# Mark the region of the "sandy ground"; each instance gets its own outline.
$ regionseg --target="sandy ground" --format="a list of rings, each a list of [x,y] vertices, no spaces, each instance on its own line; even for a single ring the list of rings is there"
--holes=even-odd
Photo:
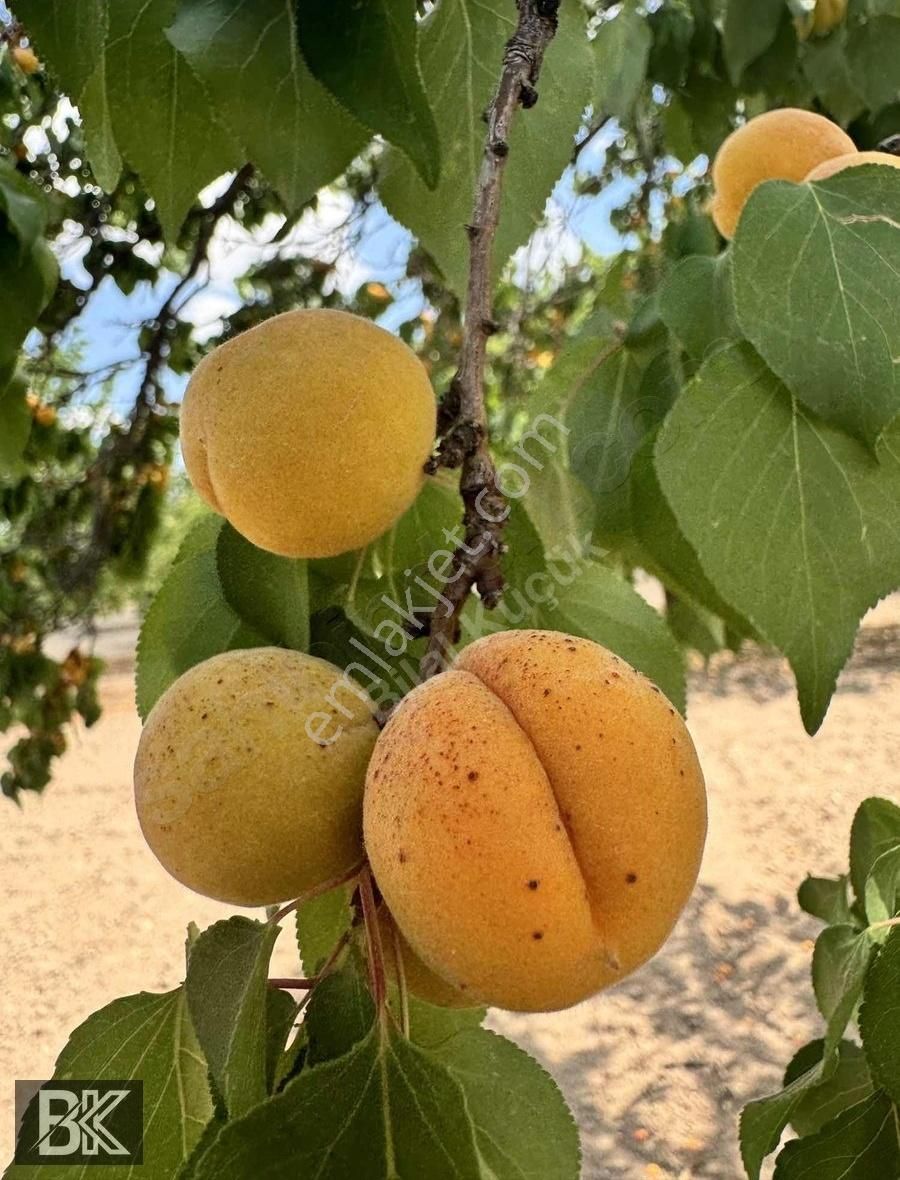
[[[669,943],[653,963],[622,986],[567,1013],[538,1017],[496,1015],[492,1023],[538,1056],[557,1078],[578,1117],[585,1151],[584,1180],[715,1177],[738,1180],[742,1173],[736,1149],[736,1116],[745,1100],[777,1087],[784,1064],[794,1050],[819,1031],[807,976],[816,924],[798,912],[795,888],[806,872],[837,873],[845,867],[848,828],[858,802],[872,793],[900,797],[900,608],[894,599],[869,620],[822,731],[811,741],[801,728],[791,681],[781,661],[759,654],[719,659],[692,677],[689,718],[710,786],[711,818],[709,844],[698,891]],[[168,878],[142,843],[132,811],[129,774],[140,727],[132,705],[129,634],[109,637],[113,668],[104,685],[106,713],[95,730],[78,735],[44,798],[26,798],[23,813],[0,801],[0,1163],[12,1150],[12,1079],[48,1077],[67,1031],[97,1007],[122,993],[169,988],[182,978],[183,930],[190,919],[204,926],[233,911],[191,895]],[[296,971],[287,930],[275,951],[280,973]]]

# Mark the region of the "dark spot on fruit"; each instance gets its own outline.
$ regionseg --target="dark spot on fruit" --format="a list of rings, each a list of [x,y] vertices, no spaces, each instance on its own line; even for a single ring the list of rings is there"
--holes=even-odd
[[[469,781],[473,782],[477,780],[479,776],[478,772],[474,770],[470,770],[467,776]]]
[[[575,747],[576,751],[581,751],[582,747],[580,743],[576,743]]]
[[[543,696],[546,698],[547,697],[551,694],[551,689],[549,688],[545,688],[543,692]]]
[[[400,864],[405,864],[407,861],[407,855],[402,849],[398,851],[398,860]]]
[[[209,713],[205,712],[201,714],[201,720],[205,721],[208,717],[208,714]]]
[[[637,882],[638,878],[636,872],[628,872],[625,879],[628,884],[633,884]]]
[[[542,940],[544,934],[540,931],[535,931],[532,935],[533,940],[538,941]]]
[[[538,889],[539,885],[539,881],[535,879],[528,880],[528,888],[533,891]]]

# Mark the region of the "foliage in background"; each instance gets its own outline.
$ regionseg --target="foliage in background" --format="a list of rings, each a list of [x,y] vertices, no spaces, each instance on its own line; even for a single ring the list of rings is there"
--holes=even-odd
[[[827,925],[816,941],[812,964],[812,981],[817,1005],[825,1023],[824,1036],[799,1049],[786,1069],[782,1091],[748,1104],[741,1118],[741,1153],[750,1180],[758,1180],[763,1159],[778,1148],[784,1130],[790,1125],[797,1137],[783,1146],[776,1161],[775,1180],[795,1180],[812,1175],[841,1175],[849,1180],[900,1176],[900,1009],[897,1005],[900,965],[900,807],[886,798],[869,798],[858,809],[851,831],[849,873],[836,879],[808,877],[798,891],[801,908]],[[850,1040],[847,1031],[855,1026],[860,1036]]]

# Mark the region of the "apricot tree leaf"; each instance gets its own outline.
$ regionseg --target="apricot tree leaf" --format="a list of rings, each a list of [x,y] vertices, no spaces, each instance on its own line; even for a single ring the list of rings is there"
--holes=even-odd
[[[191,1025],[183,987],[163,994],[142,993],[117,999],[88,1017],[71,1035],[56,1064],[54,1079],[66,1078],[119,1081],[140,1080],[143,1084],[144,1124],[144,1162],[139,1169],[142,1180],[171,1180],[192,1150],[213,1113],[206,1064]],[[37,1165],[13,1165],[4,1174],[4,1180],[70,1180],[73,1165],[62,1161]],[[103,1169],[106,1180],[127,1180],[135,1175],[134,1164],[112,1165]]]
[[[188,555],[176,561],[163,582],[144,619],[138,643],[136,679],[138,713],[145,719],[155,703],[170,684],[191,667],[212,656],[228,650],[266,645],[270,640],[246,624],[227,602],[217,569],[215,543],[219,532],[205,518],[193,527],[201,542],[188,538]],[[219,529],[225,523],[218,520]]]
[[[280,927],[240,916],[219,922],[200,934],[190,949],[185,987],[192,1023],[216,1085],[230,1117],[239,1118],[267,1097],[268,1028],[267,1023],[268,965]]]
[[[737,318],[743,333],[802,404],[826,420],[873,446],[884,428],[900,411],[897,342],[900,337],[900,175],[895,168],[867,164],[807,186],[777,180],[757,187],[744,209],[733,245],[733,271]]]
[[[347,113],[311,74],[297,46],[293,0],[256,0],[252,5],[239,0],[182,0],[168,37],[201,78],[218,111],[243,147],[244,153],[267,176],[289,209],[296,209],[345,169],[370,138],[369,133]]]
[[[851,651],[859,619],[878,599],[900,583],[900,426],[885,434],[877,459],[853,439],[807,414],[747,344],[729,346],[708,359],[677,401],[656,439],[655,462],[660,484],[680,526],[717,591],[765,638],[786,655],[797,678],[801,709],[807,729],[814,733],[823,719],[840,670]]]
[[[302,52],[313,74],[359,121],[406,153],[427,187],[434,190],[440,174],[441,154],[438,132],[419,64],[419,34],[416,0],[303,0],[297,7],[297,31]]]
[[[225,599],[247,626],[270,639],[272,643],[299,651],[307,651],[309,644],[309,593],[306,561],[280,556],[258,548],[239,534],[227,521],[220,530],[216,550],[216,566]]]

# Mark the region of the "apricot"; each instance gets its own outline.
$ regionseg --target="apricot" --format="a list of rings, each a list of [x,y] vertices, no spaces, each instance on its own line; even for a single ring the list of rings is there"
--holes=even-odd
[[[463,651],[453,667],[410,692],[378,738],[367,776],[364,806],[364,842],[378,885],[403,935],[426,966],[473,999],[512,1010],[535,1011],[565,1008],[618,981],[649,959],[668,937],[696,882],[706,833],[705,787],[694,748],[681,717],[656,686],[601,646],[556,632],[506,631],[477,641]]]
[[[238,905],[259,906],[287,900],[343,874],[361,859],[361,811],[365,770],[378,733],[371,703],[362,689],[331,664],[305,654],[274,648],[228,651],[193,667],[171,685],[151,710],[141,737],[135,764],[135,794],[138,817],[147,843],[165,868],[182,884],[208,897]]]
[[[900,157],[886,152],[870,150],[850,153],[826,161],[816,166],[804,179],[808,182],[825,180],[848,168],[869,164],[884,165],[894,167],[900,167]]]
[[[188,476],[201,497],[256,546],[290,557],[329,557],[360,547],[384,533],[415,499],[423,480],[423,466],[433,446],[436,426],[435,398],[425,368],[405,342],[365,319],[334,310],[301,310],[280,314],[218,347],[199,364],[187,388],[181,412],[181,443]]]
[[[822,116],[802,109],[784,108],[764,113],[750,120],[729,135],[720,147],[712,167],[714,190],[711,212],[716,226],[725,238],[733,237],[743,208],[752,191],[763,181],[778,179],[800,182],[805,179],[811,169],[829,159],[855,152],[853,141],[841,128]]]
[[[444,979],[429,968],[412,949],[383,905],[379,917],[379,925],[386,972],[389,979],[396,982],[399,974],[397,967],[398,951],[402,963],[404,979],[409,992],[419,999],[440,1007],[458,1009],[478,1006],[477,1000]]]

